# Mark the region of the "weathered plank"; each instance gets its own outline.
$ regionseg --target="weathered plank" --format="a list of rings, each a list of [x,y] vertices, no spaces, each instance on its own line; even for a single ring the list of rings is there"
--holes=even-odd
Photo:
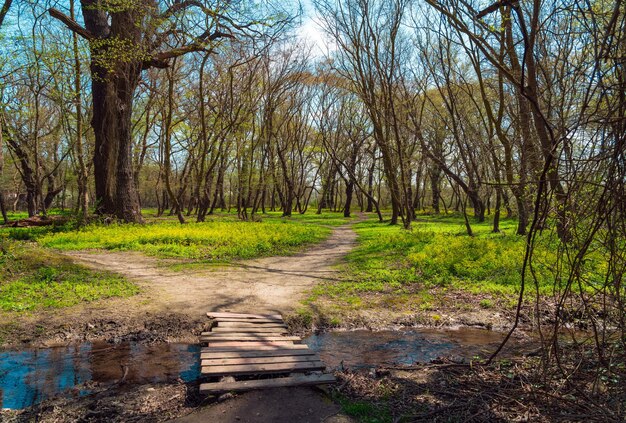
[[[247,321],[229,321],[217,320],[217,326],[212,329],[219,328],[238,327],[245,328],[243,327],[258,328],[284,328],[288,327],[284,324],[275,322],[274,321],[265,323],[261,322],[250,323]]]
[[[203,333],[200,339],[203,342],[212,342],[235,341],[300,341],[302,338],[295,336],[272,336],[265,334],[261,334],[257,335],[253,334],[239,334],[235,333],[233,334],[229,334],[213,333],[209,332],[208,334]]]
[[[287,363],[304,362],[317,362],[321,359],[316,355],[291,355],[287,356],[267,357],[228,358],[201,359],[201,367],[210,366],[236,365],[255,364]]]
[[[235,347],[249,349],[249,350],[258,348],[259,347],[281,348],[286,347],[290,347],[298,344],[294,344],[293,341],[223,341],[219,342],[209,341],[204,341],[209,343],[209,347],[213,348],[226,347]]]
[[[208,312],[207,316],[211,318],[233,318],[256,319],[265,319],[282,320],[282,316],[279,314],[252,314],[240,313],[218,312]]]
[[[231,365],[223,366],[215,366],[201,367],[201,374],[206,376],[243,375],[261,373],[279,373],[299,371],[306,371],[323,370],[326,366],[320,361],[314,361],[312,362],[278,363],[266,364]]]
[[[293,356],[312,356],[317,354],[316,352],[310,349],[279,349],[257,350],[229,351],[213,352],[214,348],[202,348],[200,356],[201,360],[219,359],[238,358],[270,357]]]
[[[257,343],[246,342],[242,343],[232,342],[233,345],[217,344],[209,346],[208,348],[202,348],[201,352],[241,352],[248,351],[283,350],[287,349],[300,350],[308,350],[308,346],[305,344],[295,344],[288,342]]]
[[[312,375],[296,375],[287,377],[271,379],[253,380],[230,382],[204,383],[200,385],[200,393],[205,394],[212,394],[233,391],[246,391],[264,388],[270,388],[294,386],[308,386],[335,383],[336,381],[335,376],[328,374],[322,374],[320,375],[314,374]]]
[[[279,340],[301,340],[301,338],[297,336],[272,332],[238,332],[234,331],[224,332],[214,332],[202,332],[201,337],[213,338],[217,338],[221,339],[226,338],[242,337],[249,338],[261,339],[268,338],[282,338]]]
[[[241,323],[251,323],[251,324],[270,323],[276,325],[281,325],[285,323],[282,319],[249,319],[238,317],[218,317],[213,320],[219,324],[224,322]]]
[[[211,333],[275,333],[279,334],[284,333],[288,333],[286,328],[265,328],[261,327],[257,328],[247,327],[227,327],[225,328],[215,327],[211,329]]]

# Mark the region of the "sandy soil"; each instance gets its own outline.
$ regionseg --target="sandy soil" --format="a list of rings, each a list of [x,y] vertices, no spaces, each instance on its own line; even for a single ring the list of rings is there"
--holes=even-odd
[[[331,279],[336,271],[333,267],[355,244],[356,235],[349,225],[336,228],[326,241],[302,253],[287,257],[273,257],[237,262],[229,266],[215,269],[197,269],[173,271],[159,264],[159,260],[139,253],[99,251],[95,252],[83,251],[68,254],[78,262],[94,269],[107,269],[121,274],[138,283],[152,298],[154,307],[170,312],[194,315],[203,315],[208,311],[263,312],[285,312],[293,309],[306,291],[321,281]]]

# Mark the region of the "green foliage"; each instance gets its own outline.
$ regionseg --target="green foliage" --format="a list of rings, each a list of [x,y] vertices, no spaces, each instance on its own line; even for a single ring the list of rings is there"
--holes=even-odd
[[[110,73],[113,73],[119,64],[138,62],[144,61],[150,59],[150,54],[146,52],[144,46],[131,39],[116,37],[110,37],[103,39],[94,39],[90,41],[90,45],[93,50],[93,55],[92,60],[100,67]]]
[[[73,263],[68,259],[52,253],[30,243],[18,242],[5,239],[0,241],[0,310],[18,312],[48,308],[58,308],[71,306],[82,302],[114,297],[126,297],[138,293],[138,287],[119,276],[104,272],[94,272]]]
[[[328,228],[291,221],[271,220],[260,222],[224,221],[215,220],[203,223],[190,223],[183,225],[171,222],[165,222],[146,225],[91,225],[76,231],[44,235],[38,239],[41,245],[66,250],[99,249],[140,251],[144,253],[161,257],[174,257],[215,261],[284,254],[294,251],[295,248],[306,244],[320,241],[331,232]]]

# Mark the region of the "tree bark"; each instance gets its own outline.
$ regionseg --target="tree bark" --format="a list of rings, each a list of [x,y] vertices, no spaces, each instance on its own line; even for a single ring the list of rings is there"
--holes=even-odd
[[[3,174],[4,165],[3,146],[3,130],[2,126],[3,126],[2,116],[0,116],[0,178]],[[0,209],[5,225],[9,222],[6,209],[4,196],[3,187],[0,186]]]

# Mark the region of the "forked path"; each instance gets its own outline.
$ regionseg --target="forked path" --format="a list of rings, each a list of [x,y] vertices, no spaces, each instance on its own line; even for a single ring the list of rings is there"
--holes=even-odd
[[[112,271],[123,275],[139,284],[158,308],[163,310],[194,315],[204,315],[208,310],[241,312],[286,311],[296,306],[306,291],[323,280],[333,279],[337,271],[333,267],[355,246],[356,234],[348,223],[336,228],[327,240],[299,254],[285,257],[271,257],[237,262],[223,267],[173,271],[162,265],[158,259],[132,252],[82,251],[67,253],[75,260],[94,269]]]

